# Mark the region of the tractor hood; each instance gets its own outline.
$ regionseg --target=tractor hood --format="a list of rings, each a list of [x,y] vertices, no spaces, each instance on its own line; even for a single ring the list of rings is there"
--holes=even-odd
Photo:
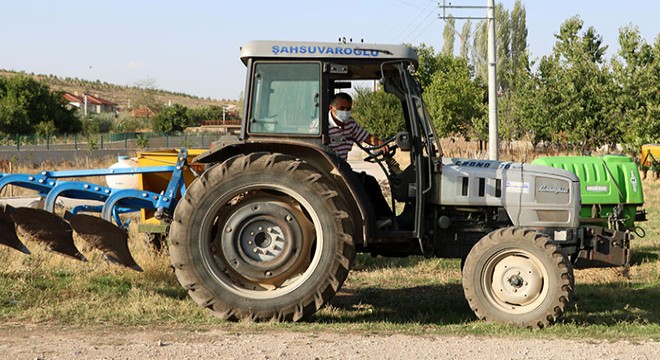
[[[574,228],[579,226],[580,198],[579,180],[576,175],[568,171],[551,167],[512,162],[453,158],[444,158],[441,185],[438,201],[441,205],[474,207],[491,206],[505,208],[514,226],[537,227],[549,227]]]

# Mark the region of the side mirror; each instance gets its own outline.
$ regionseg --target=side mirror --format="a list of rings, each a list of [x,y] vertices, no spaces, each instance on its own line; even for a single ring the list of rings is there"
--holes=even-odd
[[[408,132],[403,131],[396,134],[396,144],[401,151],[410,151],[412,147],[410,136]]]

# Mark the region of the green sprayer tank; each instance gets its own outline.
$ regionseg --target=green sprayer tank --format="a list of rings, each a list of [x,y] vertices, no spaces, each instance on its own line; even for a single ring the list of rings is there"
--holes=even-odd
[[[629,229],[634,228],[634,220],[643,220],[645,213],[636,209],[643,207],[644,199],[640,175],[637,166],[632,159],[624,155],[604,155],[602,156],[566,156],[544,157],[533,160],[533,164],[544,165],[567,170],[577,175],[580,181],[582,207],[580,216],[583,223],[608,227],[608,219],[619,210],[617,218],[623,221],[624,226]]]

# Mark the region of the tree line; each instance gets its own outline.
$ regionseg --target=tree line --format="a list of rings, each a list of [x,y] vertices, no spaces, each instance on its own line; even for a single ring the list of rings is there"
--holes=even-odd
[[[496,13],[499,135],[504,142],[529,141],[534,145],[545,143],[574,146],[585,151],[605,145],[623,144],[633,151],[642,144],[660,141],[660,35],[652,44],[643,39],[637,26],[629,25],[619,29],[619,51],[609,59],[605,56],[607,47],[595,28],[585,26],[584,21],[577,16],[566,20],[555,35],[556,40],[552,52],[536,60],[531,60],[527,42],[526,11],[521,2],[517,0],[511,12],[498,3]],[[487,104],[487,28],[481,22],[473,28],[470,22],[465,22],[460,32],[453,30],[455,22],[449,18],[443,33],[444,45],[437,53],[432,47],[422,44],[418,46],[419,66],[416,77],[424,89],[424,100],[440,136],[462,136],[469,139],[486,140],[488,133]],[[391,95],[358,88],[354,108],[355,115],[366,122],[366,127],[384,138],[398,130],[400,104]],[[454,46],[456,33],[459,35],[460,48],[456,56]]]
[[[147,119],[136,118],[126,111],[120,114],[111,113],[91,114],[84,116],[80,110],[70,106],[64,97],[64,91],[52,91],[47,84],[24,74],[19,74],[9,77],[0,77],[0,134],[12,135],[29,135],[33,134],[48,135],[59,133],[78,134],[92,134],[112,132],[127,132],[149,129],[159,133],[171,133],[180,131],[190,126],[199,126],[203,120],[216,120],[223,119],[224,107],[212,105],[198,106],[189,108],[179,104],[168,106],[157,104],[153,94],[145,92],[136,105],[149,107],[155,111],[155,115]],[[237,115],[226,111],[224,115],[227,120],[235,120]]]

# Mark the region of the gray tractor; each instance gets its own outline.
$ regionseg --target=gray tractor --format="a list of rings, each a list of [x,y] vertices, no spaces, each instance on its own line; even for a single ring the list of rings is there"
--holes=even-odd
[[[461,259],[464,292],[469,305],[480,319],[531,328],[544,327],[557,321],[571,301],[574,290],[573,267],[622,266],[628,263],[631,232],[580,224],[580,180],[571,172],[550,167],[512,162],[443,158],[439,140],[422,98],[422,89],[412,76],[418,65],[417,53],[410,47],[396,45],[255,41],[242,46],[241,59],[247,68],[244,111],[240,134],[223,137],[195,160],[208,167],[188,188],[176,208],[170,230],[171,255],[178,279],[197,303],[225,319],[297,321],[310,316],[330,302],[349,274],[356,252],[399,257],[414,255]],[[348,164],[329,149],[328,112],[330,97],[339,90],[378,80],[384,91],[400,99],[405,130],[387,140],[388,152],[358,144],[370,152],[366,160],[380,164],[388,179],[394,213],[383,227],[361,181]],[[395,151],[409,160],[402,170],[392,155]]]

